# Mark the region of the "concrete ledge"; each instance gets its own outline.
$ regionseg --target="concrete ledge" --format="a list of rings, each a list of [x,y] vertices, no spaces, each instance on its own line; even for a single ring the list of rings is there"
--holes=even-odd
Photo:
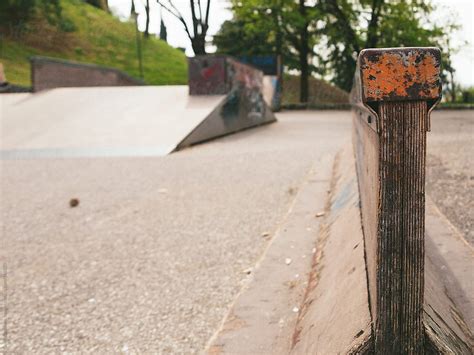
[[[359,207],[359,197],[352,149],[347,147],[336,162],[331,183],[330,199],[326,208],[327,215],[320,233],[315,257],[313,261],[309,285],[305,297],[302,310],[295,330],[292,353],[297,354],[343,354],[354,353],[363,354],[371,351],[371,318],[369,310],[366,269],[364,257],[364,244]]]
[[[221,327],[210,342],[207,351],[211,354],[256,354],[267,353],[278,354],[289,353],[292,347],[294,331],[303,299],[307,288],[316,241],[323,218],[315,217],[316,213],[323,211],[331,178],[332,157],[326,156],[318,165],[324,168],[317,171],[313,169],[309,172],[294,199],[287,214],[279,226],[262,257],[251,271],[247,285],[242,289]]]
[[[292,207],[261,261],[255,267],[253,278],[240,294],[220,329],[212,340],[206,351],[211,354],[325,354],[355,352],[366,352],[365,346],[370,344],[370,316],[368,304],[367,285],[355,170],[351,149],[347,148],[337,159],[332,168],[330,160],[325,162],[325,169],[311,173],[296,197]],[[319,217],[314,216],[323,210],[325,215]]]
[[[30,59],[31,65],[32,87],[35,92],[43,90],[61,87],[80,87],[103,86],[128,86],[143,85],[143,81],[132,77],[118,69],[86,63],[81,63],[53,58],[35,56]]]

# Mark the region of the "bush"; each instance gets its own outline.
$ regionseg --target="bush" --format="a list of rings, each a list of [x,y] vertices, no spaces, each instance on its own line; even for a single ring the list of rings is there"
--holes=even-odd
[[[462,89],[461,94],[462,92],[462,102],[465,103],[474,103],[474,87],[469,87],[471,88]]]
[[[75,25],[69,20],[62,17],[62,10],[60,0],[0,0],[0,30],[16,37],[20,36],[24,32],[28,30],[28,24],[36,15],[41,16],[47,19],[48,23],[56,27],[60,30],[66,32],[72,32],[76,30]]]
[[[2,27],[6,27],[6,29],[13,33],[15,33],[24,29],[27,22],[30,20],[34,13],[36,5],[36,0],[2,0],[0,3],[0,23]]]
[[[62,17],[59,24],[59,29],[64,32],[74,32],[77,30],[77,26],[69,19]]]

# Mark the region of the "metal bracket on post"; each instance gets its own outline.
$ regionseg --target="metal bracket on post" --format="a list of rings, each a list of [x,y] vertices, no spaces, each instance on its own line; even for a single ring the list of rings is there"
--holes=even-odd
[[[441,56],[439,48],[428,47],[424,48],[405,48],[367,49],[360,52],[351,99],[353,104],[364,108],[377,118],[377,129],[380,129],[378,113],[379,103],[388,102],[413,101],[417,100],[426,101],[428,111],[426,129],[430,130],[429,114],[441,98],[441,85],[440,74]]]
[[[430,129],[429,114],[441,97],[440,67],[441,61],[440,51],[436,48],[390,48],[362,50],[359,56],[351,97],[353,106],[353,138],[361,202],[361,211],[364,237],[370,308],[371,312],[375,354],[423,354],[426,348],[432,349],[438,347],[433,345],[432,337],[425,337],[424,306],[425,300],[425,190],[426,134]],[[462,348],[464,343],[454,332],[449,339]]]

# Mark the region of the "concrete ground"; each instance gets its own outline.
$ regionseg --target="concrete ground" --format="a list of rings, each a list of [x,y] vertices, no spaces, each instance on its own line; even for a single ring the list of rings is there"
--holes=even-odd
[[[164,157],[84,158],[5,160],[1,162],[1,210],[2,243],[0,258],[8,264],[8,350],[13,353],[90,352],[125,352],[198,353],[218,327],[247,276],[244,270],[254,265],[265,248],[268,240],[287,212],[301,184],[310,170],[321,168],[350,140],[351,125],[350,112],[300,112],[280,112],[277,123],[247,131]],[[456,165],[449,160],[450,156],[470,157],[456,141],[459,137],[469,139],[468,127],[472,127],[472,115],[447,111],[434,114],[432,131],[429,136],[428,189],[455,225],[464,232],[463,223],[474,223],[468,209],[458,223],[455,218],[463,213],[444,199],[441,191],[451,177],[473,172],[466,163]],[[472,177],[465,184],[455,187],[458,195],[467,195],[465,186],[472,186]],[[79,198],[79,207],[69,208],[70,198]]]
[[[427,176],[427,192],[442,211],[474,248],[474,110],[441,110],[433,112],[431,131],[428,135]]]
[[[8,350],[19,353],[67,351],[72,352],[141,352],[194,353],[202,349],[221,321],[247,275],[242,271],[254,265],[269,240],[261,235],[267,232],[272,233],[287,211],[301,183],[311,168],[318,169],[318,162],[332,157],[350,139],[350,115],[345,112],[291,112],[280,114],[278,123],[251,130],[163,157],[11,160],[2,161],[2,238],[1,259],[8,263]],[[70,198],[78,198],[81,202],[77,208],[69,208]]]

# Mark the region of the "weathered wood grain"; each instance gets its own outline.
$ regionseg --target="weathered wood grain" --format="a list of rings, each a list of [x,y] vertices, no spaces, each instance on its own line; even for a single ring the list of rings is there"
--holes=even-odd
[[[291,354],[368,354],[372,350],[370,313],[368,305],[366,270],[364,259],[363,237],[360,219],[359,200],[353,155],[350,146],[342,152],[334,169],[330,192],[330,200],[327,206],[324,222],[320,229],[307,289],[295,329]]]
[[[365,50],[360,53],[352,94],[354,130],[353,136],[360,196],[370,303],[375,354],[469,353],[471,336],[449,295],[437,276],[436,268],[430,260],[425,271],[425,189],[426,135],[429,130],[429,111],[441,95],[439,76],[440,64],[439,50],[432,48],[394,48],[375,50]],[[425,274],[429,281],[425,286]]]
[[[427,106],[425,101],[411,101],[407,102],[384,102],[379,105],[379,120],[380,132],[378,133],[369,126],[365,115],[355,115],[354,120],[354,134],[361,199],[362,217],[364,227],[370,297],[376,349],[385,353],[391,353],[401,350],[405,353],[419,353],[423,347],[422,309],[423,299],[423,256],[424,214],[424,174],[426,143]]]

